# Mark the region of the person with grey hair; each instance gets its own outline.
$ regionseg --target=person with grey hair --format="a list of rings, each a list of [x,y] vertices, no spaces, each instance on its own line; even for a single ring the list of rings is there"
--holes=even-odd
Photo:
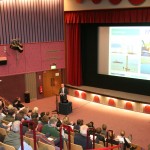
[[[20,133],[20,121],[14,121],[12,125],[11,130],[8,134],[8,136],[7,134],[4,140],[4,143],[12,146],[15,147],[16,150],[21,150],[21,146]],[[25,142],[23,142],[24,148],[26,150],[32,150],[32,147]]]
[[[42,133],[47,134],[45,135],[49,135],[55,138],[59,138],[60,134],[59,131],[58,131],[56,126],[57,124],[58,119],[55,117],[51,117],[49,121],[48,120],[48,124],[45,124],[42,129]]]
[[[87,141],[87,136],[88,126],[87,125],[83,125],[81,126],[80,127],[80,133],[76,133],[74,137],[74,143],[82,146],[83,150],[86,150],[87,148],[90,149],[92,148],[92,142],[89,136],[88,139],[88,144]]]

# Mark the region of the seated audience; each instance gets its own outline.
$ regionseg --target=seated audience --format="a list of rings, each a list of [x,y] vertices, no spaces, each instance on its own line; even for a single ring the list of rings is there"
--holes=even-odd
[[[47,135],[48,136],[49,135],[53,137],[54,138],[59,138],[60,136],[60,134],[58,130],[57,129],[56,125],[58,120],[56,119],[58,118],[53,117],[52,116],[48,122],[48,124],[45,124],[42,128],[42,133]]]
[[[108,139],[107,137],[106,142],[111,144],[114,145],[118,145],[119,143],[119,141],[115,140],[115,134],[112,132],[108,132]]]
[[[21,150],[21,146],[20,133],[20,121],[14,121],[12,125],[12,129],[11,130],[8,134],[8,136],[7,134],[4,140],[4,143],[12,146],[15,147],[16,150]],[[30,146],[25,142],[23,142],[24,148],[24,150],[32,150],[32,147]]]
[[[0,121],[3,120],[3,119],[6,115],[1,111],[3,110],[2,101],[0,101]]]
[[[16,111],[13,107],[9,109],[8,110],[8,114],[6,114],[6,116],[2,119],[9,122],[13,122],[15,119],[14,118]]]
[[[0,142],[2,142],[3,144],[5,137],[5,135],[4,135],[0,133]]]
[[[75,125],[74,126],[74,130],[75,132],[79,132],[80,130],[80,126],[83,125],[83,120],[82,119],[78,119]]]
[[[105,147],[105,140],[104,136],[101,135],[101,128],[99,126],[97,129],[96,127],[95,134],[96,137],[95,142],[98,143],[100,142],[98,141],[102,141]]]
[[[47,114],[45,112],[41,112],[39,118],[39,122],[41,122],[43,116]]]
[[[24,114],[24,120],[29,120],[27,121],[31,120],[31,112],[28,111],[30,111],[28,107],[26,107],[20,111]]]
[[[24,115],[23,114],[19,112],[19,114],[18,112],[15,116],[15,120],[22,121],[20,122],[24,121]],[[28,132],[28,128],[26,124],[23,124],[22,128],[22,132],[24,136],[27,130]]]
[[[102,124],[102,129],[101,133],[105,138],[107,134],[107,125],[106,124]]]
[[[21,103],[21,99],[22,98],[18,97],[13,101],[13,107],[17,108],[19,110],[25,106]]]
[[[39,117],[38,113],[34,112],[32,112],[31,115],[31,119],[37,118],[39,121]]]
[[[34,107],[32,111],[34,113],[38,113],[39,112],[39,108],[38,107]]]
[[[58,115],[59,114],[55,114],[51,116],[54,117],[58,120],[56,126],[58,130],[62,124],[62,123]]]
[[[33,125],[29,123],[29,132],[28,130],[25,134],[25,136],[32,138],[33,138],[33,127],[35,127],[36,137],[36,141],[40,141],[46,143],[47,144],[54,145],[54,146],[59,144],[60,141],[58,140],[51,140],[53,141],[48,140],[48,139],[45,135],[40,132],[37,131],[38,124],[38,120],[35,118],[31,120],[34,122],[34,125]],[[61,149],[60,148],[56,146],[55,149],[57,150]]]
[[[40,119],[42,120],[37,122],[39,122],[38,126],[37,131],[42,132],[42,129],[44,125],[48,124],[49,118],[47,115],[45,115]]]
[[[83,150],[90,149],[92,148],[92,142],[89,136],[88,139],[88,144],[87,141],[87,134],[88,126],[86,125],[82,125],[80,128],[80,133],[76,133],[74,137],[74,143],[82,146]]]
[[[90,121],[92,122],[90,122],[87,124],[88,128],[88,133],[89,135],[93,135],[94,131],[95,133],[94,122]]]
[[[117,136],[116,140],[120,142],[118,143],[123,143],[123,150],[126,150],[126,148],[130,148],[130,150],[133,150],[137,148],[138,147],[134,147],[131,145],[131,141],[126,137],[125,136],[125,131],[123,130],[119,133],[121,134]]]

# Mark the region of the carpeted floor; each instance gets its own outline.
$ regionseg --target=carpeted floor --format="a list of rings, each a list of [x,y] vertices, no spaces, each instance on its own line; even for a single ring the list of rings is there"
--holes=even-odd
[[[150,115],[148,114],[141,113],[135,112],[130,111],[112,107],[103,105],[73,97],[72,96],[68,96],[69,101],[71,101],[73,105],[73,111],[72,113],[68,115],[70,119],[70,121],[75,121],[80,118],[82,118],[83,119],[85,124],[93,120],[95,127],[101,126],[103,123],[107,124],[108,128],[114,130],[116,136],[117,135],[118,135],[121,130],[125,130],[126,132],[126,136],[127,136],[132,133],[133,139],[133,143],[141,146],[146,150],[148,149],[148,144],[150,144],[149,132],[150,130]],[[52,111],[56,109],[56,102],[55,104],[56,97],[48,97],[50,98],[46,98],[32,101],[29,103],[25,103],[25,107],[26,106],[30,107],[32,110],[35,106],[39,108],[39,112],[46,111],[52,112]],[[65,116],[61,115],[60,115],[61,120]]]

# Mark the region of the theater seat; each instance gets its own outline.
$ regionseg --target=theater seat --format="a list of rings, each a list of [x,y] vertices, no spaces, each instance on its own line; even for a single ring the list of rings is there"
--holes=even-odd
[[[133,107],[131,102],[126,102],[125,107],[125,109],[129,110],[133,110]]]
[[[145,106],[143,111],[145,112],[143,113],[147,113],[150,114],[150,105],[147,105]]]
[[[94,95],[93,102],[100,103],[100,99],[99,96],[96,95],[95,97]]]
[[[114,106],[115,108],[116,104],[115,101],[113,100],[115,99],[109,99],[108,104],[110,106]]]

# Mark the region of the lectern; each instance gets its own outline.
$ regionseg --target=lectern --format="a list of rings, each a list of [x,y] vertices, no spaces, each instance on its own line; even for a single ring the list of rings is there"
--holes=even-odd
[[[59,114],[67,115],[71,113],[72,111],[72,102],[65,103],[59,102]]]

